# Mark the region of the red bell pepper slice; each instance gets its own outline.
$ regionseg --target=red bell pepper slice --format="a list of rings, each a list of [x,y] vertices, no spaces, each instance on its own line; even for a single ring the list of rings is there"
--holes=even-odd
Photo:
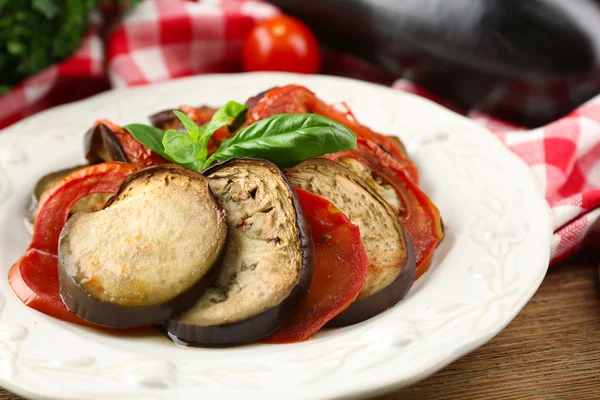
[[[31,243],[27,251],[15,265],[9,270],[9,282],[13,291],[24,304],[48,315],[67,321],[89,326],[94,325],[85,321],[66,308],[59,294],[58,277],[58,241],[60,233],[68,218],[70,208],[80,199],[94,193],[115,193],[127,176],[139,169],[138,165],[114,162],[110,162],[83,168],[75,171],[53,185],[43,194],[39,204]]]
[[[269,343],[290,343],[308,339],[330,320],[348,307],[355,299],[366,281],[368,269],[368,257],[360,236],[359,228],[351,222],[349,218],[327,200],[308,192],[296,189],[301,204],[307,221],[310,225],[316,252],[316,259],[313,276],[307,297],[303,301],[294,315],[279,329],[263,340]]]
[[[399,212],[401,221],[415,249],[416,265],[416,278],[420,277],[429,268],[434,251],[444,236],[443,228],[440,214],[438,209],[409,176],[405,168],[394,158],[377,144],[371,141],[363,139],[357,139],[357,150],[339,152],[325,157],[338,162],[346,158],[353,158],[369,168],[374,177],[393,187],[399,198],[402,206]]]

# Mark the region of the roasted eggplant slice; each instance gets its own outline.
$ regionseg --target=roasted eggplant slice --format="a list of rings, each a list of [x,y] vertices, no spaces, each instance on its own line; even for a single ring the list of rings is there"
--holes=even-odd
[[[94,164],[104,162],[114,161],[127,162],[127,158],[114,132],[104,124],[100,123],[89,129],[86,133],[84,139],[85,156],[89,163]]]
[[[223,209],[215,202],[206,178],[200,174],[175,165],[163,165],[145,169],[131,175],[125,180],[118,193],[110,199],[102,210],[90,213],[77,213],[66,223],[59,240],[59,280],[61,297],[69,309],[88,321],[103,326],[121,328],[160,323],[191,306],[212,283],[227,239],[227,226]]]
[[[294,312],[307,293],[313,271],[315,256],[310,230],[304,219],[301,207],[294,191],[277,167],[268,161],[247,159],[233,159],[216,165],[205,172],[218,203],[226,210],[229,238],[218,280],[199,300],[191,309],[167,322],[166,328],[173,339],[192,345],[225,345],[255,341],[268,335],[282,325]]]
[[[353,324],[369,318],[385,310],[400,301],[411,287],[415,276],[415,263],[412,246],[406,236],[397,216],[386,201],[357,176],[347,169],[327,159],[310,159],[284,172],[293,186],[311,192],[327,199],[348,216],[360,229],[361,237],[369,259],[369,271],[366,282],[354,303],[330,322],[327,326],[339,326]]]

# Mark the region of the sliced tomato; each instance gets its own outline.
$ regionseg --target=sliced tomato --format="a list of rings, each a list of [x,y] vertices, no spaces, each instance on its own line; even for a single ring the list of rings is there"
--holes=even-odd
[[[129,132],[118,125],[108,120],[99,120],[95,122],[96,125],[101,123],[108,127],[115,135],[129,163],[135,164],[141,167],[147,167],[167,163],[168,161],[164,159],[159,155],[155,153],[149,148],[137,141]]]
[[[416,278],[420,277],[429,267],[434,251],[444,236],[442,223],[439,211],[427,196],[409,176],[405,168],[394,158],[377,144],[369,140],[359,139],[357,143],[357,150],[337,152],[326,157],[346,166],[362,178],[376,191],[386,199],[399,215],[403,226],[412,242],[414,247],[417,267],[416,272]]]
[[[245,125],[250,125],[255,122],[279,114],[289,113],[294,114],[301,114],[308,113],[315,101],[315,95],[307,89],[301,86],[295,85],[288,85],[280,87],[276,87],[263,93],[253,97],[248,100],[247,104],[253,104],[248,111],[248,118]]]
[[[12,289],[19,299],[28,306],[44,313],[63,320],[89,326],[91,325],[66,308],[59,294],[58,275],[58,241],[60,233],[67,220],[71,207],[80,199],[94,193],[115,193],[127,176],[139,169],[137,165],[114,162],[98,164],[75,171],[53,185],[44,192],[40,201],[33,234],[32,241],[27,251],[9,272],[9,282]]]
[[[351,222],[349,218],[327,200],[308,192],[296,189],[305,216],[311,228],[316,254],[314,273],[308,294],[295,313],[283,326],[263,341],[270,343],[287,343],[301,341],[309,338],[329,321],[349,306],[356,298],[367,278],[368,266],[368,258],[360,236],[359,228]]]
[[[332,119],[346,126],[354,132],[359,138],[368,139],[378,144],[397,159],[398,163],[406,170],[408,175],[414,182],[418,183],[418,171],[415,165],[407,156],[402,144],[398,138],[382,135],[359,123],[346,105],[346,112],[337,109],[321,100],[305,87],[297,85],[288,85],[272,89],[258,96],[251,98],[249,103],[253,105],[248,112],[248,118],[246,125],[277,114],[288,113],[300,114],[307,113],[316,113]]]

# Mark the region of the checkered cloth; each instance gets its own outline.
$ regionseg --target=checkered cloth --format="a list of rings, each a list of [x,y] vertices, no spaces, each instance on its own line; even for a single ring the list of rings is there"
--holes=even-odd
[[[194,74],[241,71],[240,56],[243,39],[255,23],[278,13],[277,8],[257,0],[203,0],[196,2],[176,0],[146,0],[111,30],[104,42],[100,35],[103,19],[99,14],[94,16],[81,47],[71,58],[36,75],[0,98],[0,127],[4,127],[38,111],[54,105],[84,97],[108,88],[146,84]],[[519,105],[524,115],[549,111],[585,93],[600,93],[600,73],[560,82],[516,82],[494,90],[476,110],[462,111],[413,84],[407,79],[414,71],[408,71],[393,84],[394,88],[421,95],[467,115],[480,124],[487,127],[514,152],[529,164],[539,181],[555,215],[555,233],[552,246],[553,264],[574,253],[586,238],[599,236],[590,234],[600,228],[600,96],[589,102],[559,121],[534,130],[527,130],[487,116],[507,103]],[[391,82],[388,75],[368,64],[348,56],[328,51],[325,57],[324,72],[381,82]]]

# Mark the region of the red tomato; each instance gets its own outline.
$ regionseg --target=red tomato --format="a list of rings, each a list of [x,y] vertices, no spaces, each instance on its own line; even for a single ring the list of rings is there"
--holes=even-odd
[[[327,200],[311,193],[296,189],[301,204],[307,221],[310,225],[316,252],[316,259],[313,276],[307,297],[303,301],[294,315],[278,330],[263,340],[269,343],[287,343],[301,341],[309,338],[330,320],[348,307],[356,298],[366,280],[369,265],[367,254],[361,239],[359,227],[352,224],[349,218]]]
[[[243,66],[246,71],[283,71],[312,74],[320,72],[321,58],[319,43],[308,27],[298,20],[289,16],[281,15],[257,24],[249,34],[244,43],[242,56]]]
[[[82,319],[66,308],[59,294],[58,273],[58,241],[60,233],[67,220],[70,208],[79,200],[88,195],[96,193],[116,193],[124,179],[133,172],[139,169],[137,165],[114,162],[95,165],[77,170],[51,186],[43,195],[40,201],[39,208],[35,223],[32,241],[27,251],[9,272],[9,282],[13,291],[24,304],[48,315],[67,321],[90,326],[94,325]]]

